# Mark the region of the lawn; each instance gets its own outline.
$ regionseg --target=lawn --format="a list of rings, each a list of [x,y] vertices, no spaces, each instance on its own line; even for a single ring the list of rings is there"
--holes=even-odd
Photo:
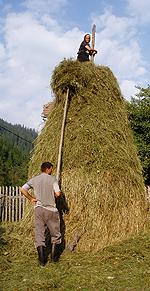
[[[49,260],[46,266],[42,268],[38,265],[36,249],[32,248],[28,254],[26,251],[23,253],[19,251],[19,242],[16,241],[18,251],[14,254],[14,247],[12,243],[12,237],[9,241],[9,234],[5,235],[6,224],[5,227],[1,226],[0,241],[1,262],[0,279],[0,291],[36,291],[41,290],[45,291],[54,290],[115,290],[133,290],[150,290],[150,230],[146,235],[141,235],[113,246],[106,248],[95,254],[89,253],[70,252],[65,250],[58,263],[51,263]]]

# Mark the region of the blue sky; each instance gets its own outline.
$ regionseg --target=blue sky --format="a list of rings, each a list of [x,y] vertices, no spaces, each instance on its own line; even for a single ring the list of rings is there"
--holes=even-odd
[[[84,34],[91,31],[92,25],[94,22],[97,28],[96,37],[96,46],[98,53],[95,59],[95,63],[109,66],[117,78],[124,98],[129,99],[137,92],[136,85],[147,86],[150,82],[150,60],[149,56],[150,38],[150,0],[111,0],[102,1],[98,0],[87,1],[75,0],[0,0],[0,117],[9,122],[14,124],[18,123],[38,130],[42,122],[41,114],[43,105],[52,100],[53,96],[49,85],[51,74],[55,67],[62,59],[71,57],[75,59],[78,48]]]

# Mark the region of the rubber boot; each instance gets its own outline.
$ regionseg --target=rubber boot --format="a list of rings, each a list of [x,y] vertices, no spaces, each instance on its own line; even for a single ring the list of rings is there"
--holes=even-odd
[[[51,259],[53,262],[57,262],[59,260],[60,256],[60,244],[52,244],[52,248]]]
[[[45,247],[43,246],[38,246],[37,249],[38,253],[38,257],[40,265],[43,266],[45,265],[47,261],[45,255]]]

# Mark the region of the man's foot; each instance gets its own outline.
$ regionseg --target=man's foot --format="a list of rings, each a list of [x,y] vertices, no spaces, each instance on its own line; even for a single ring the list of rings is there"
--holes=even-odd
[[[46,264],[47,260],[45,254],[45,246],[41,245],[43,246],[38,246],[37,249],[38,253],[38,257],[40,265],[40,266],[44,266]]]
[[[51,259],[53,262],[58,262],[60,257],[60,244],[52,244],[52,248]]]

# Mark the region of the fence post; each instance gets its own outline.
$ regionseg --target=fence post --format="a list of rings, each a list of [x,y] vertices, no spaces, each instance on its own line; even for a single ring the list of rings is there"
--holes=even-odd
[[[7,193],[8,195],[7,190],[8,190],[6,186],[2,186],[3,201],[3,208],[2,213],[3,211],[2,216],[2,221],[7,221],[8,211],[8,207],[7,209],[8,206]]]
[[[11,222],[11,186],[9,186],[8,190],[9,189],[8,194],[8,198],[9,212],[9,217],[8,221]]]
[[[17,186],[16,189],[16,193],[15,206],[16,211],[15,212],[15,221],[18,221],[18,204],[19,206],[18,199],[19,199],[18,195]]]
[[[1,206],[0,211],[0,215],[1,219],[3,219],[4,213],[4,189],[3,188],[5,187],[1,186],[0,187],[0,208]]]
[[[2,221],[4,221],[4,207],[5,203],[4,190],[4,186],[2,186],[1,189],[1,195],[3,195],[2,198],[2,202],[1,206],[2,204],[1,209],[1,213]]]
[[[22,218],[24,215],[25,209],[26,199],[24,195],[22,197],[23,204],[22,209]],[[21,194],[21,193],[20,192],[20,194]]]
[[[22,202],[22,196],[20,195],[18,195],[19,203],[19,222],[21,219],[21,214],[22,210],[21,212]]]
[[[16,188],[12,187],[12,193],[11,194],[12,198],[11,196],[12,201],[12,205],[11,209],[12,209],[11,217],[11,221],[14,222],[14,205],[15,193],[15,189]]]

